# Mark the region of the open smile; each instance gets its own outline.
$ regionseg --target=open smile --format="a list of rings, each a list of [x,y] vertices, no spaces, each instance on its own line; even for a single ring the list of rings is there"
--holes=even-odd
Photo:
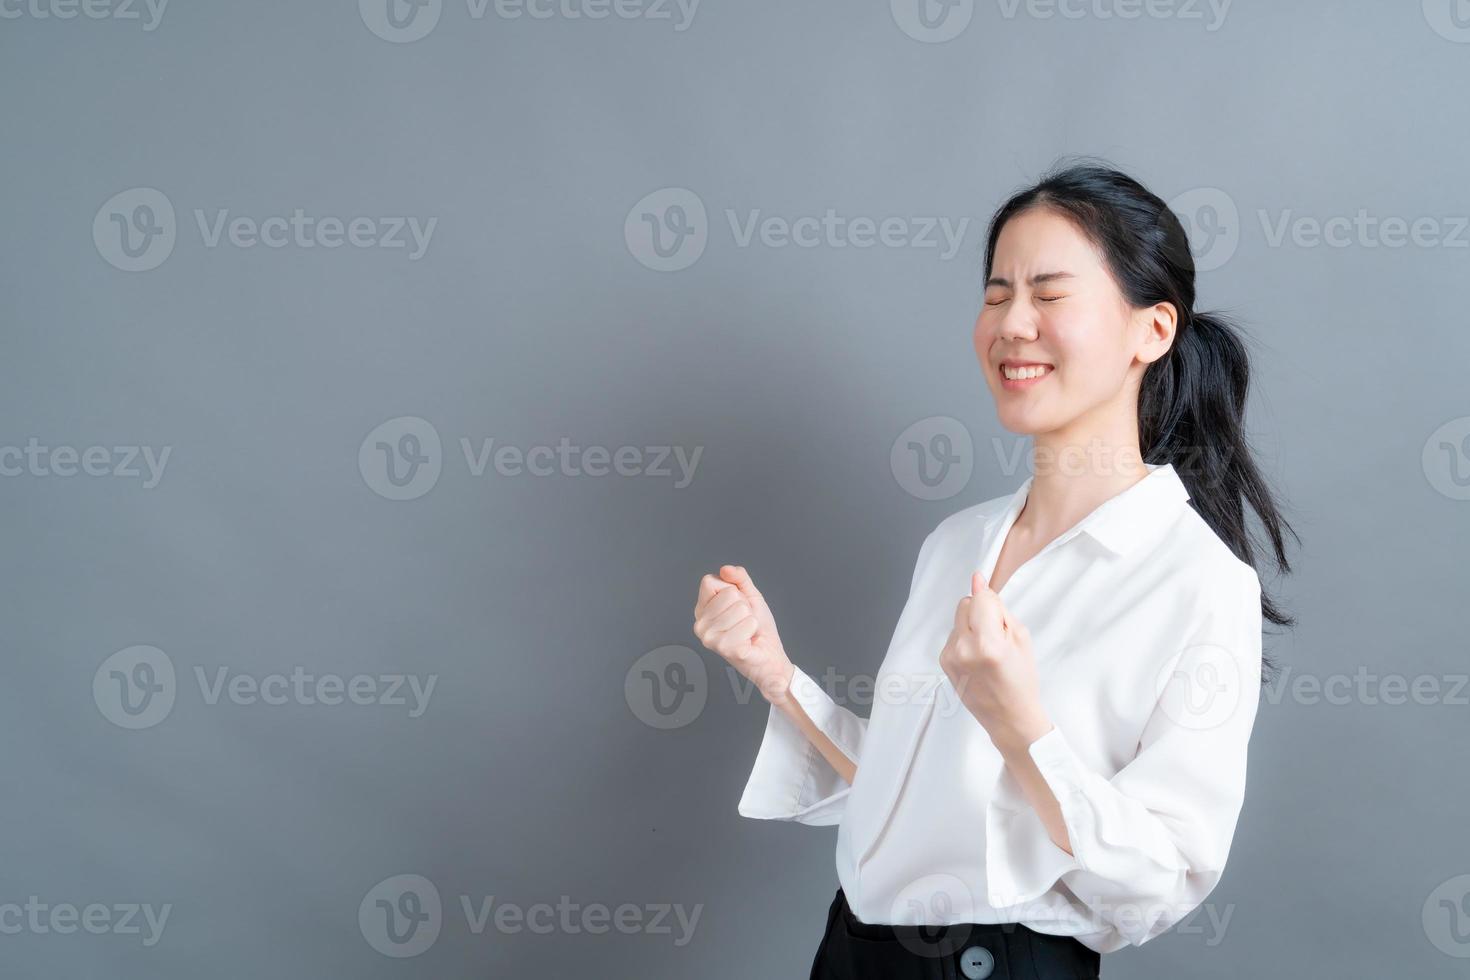
[[[1054,365],[1038,362],[1024,362],[1004,360],[998,366],[1003,388],[1007,390],[1023,390],[1039,384],[1054,371]]]

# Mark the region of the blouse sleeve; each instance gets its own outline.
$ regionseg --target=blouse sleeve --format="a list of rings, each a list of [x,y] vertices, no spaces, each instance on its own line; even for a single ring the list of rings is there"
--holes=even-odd
[[[762,742],[738,808],[739,814],[749,818],[787,820],[815,826],[833,825],[840,822],[850,787],[787,715],[771,705]],[[798,667],[791,680],[791,693],[814,723],[853,762],[857,764],[868,721],[839,704]]]
[[[757,758],[737,809],[740,815],[758,819],[788,820],[815,826],[835,825],[841,823],[850,787],[788,716],[772,705]],[[869,720],[840,705],[799,667],[795,669],[790,690],[815,725],[856,765],[860,763],[861,751]],[[909,602],[934,549],[939,532],[937,528],[922,543],[910,583]]]
[[[1140,945],[1166,931],[1203,903],[1221,879],[1244,798],[1248,743],[1258,708],[1262,659],[1260,585],[1255,569],[1243,563],[1233,598],[1222,602],[1161,673],[1160,697],[1140,738],[1137,756],[1110,779],[1092,770],[1075,752],[1063,728],[1055,727],[1030,745],[1029,752],[1059,802],[1072,853],[1057,846],[1019,789],[996,794],[986,812],[988,901],[999,909],[1035,901],[1060,881],[1132,945]],[[1015,780],[1003,769],[1002,782]]]

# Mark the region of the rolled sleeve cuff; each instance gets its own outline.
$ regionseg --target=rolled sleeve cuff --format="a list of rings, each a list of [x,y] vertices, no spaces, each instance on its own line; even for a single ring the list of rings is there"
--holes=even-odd
[[[1174,887],[1179,876],[1192,869],[1162,825],[1141,806],[1125,799],[1113,786],[1085,764],[1057,727],[1030,745],[1030,754],[1058,800],[1069,835],[1069,844],[1082,870],[1117,881],[1130,881],[1145,888],[1166,889]]]
[[[1031,743],[1027,750],[1064,810],[1064,815],[1071,817],[1066,811],[1069,800],[1083,793],[1083,780],[1087,771],[1060,728],[1054,726],[1048,732]],[[1067,822],[1070,830],[1072,822],[1070,818]]]
[[[1047,893],[1064,874],[1085,868],[1084,858],[1077,854],[1078,841],[1086,836],[1080,830],[1090,811],[1076,799],[1079,793],[1077,768],[1080,764],[1059,729],[1055,727],[1030,745],[1029,752],[1060,803],[1073,853],[1069,854],[1052,840],[1040,817],[1007,769],[1003,769],[986,815],[987,902],[995,908],[1007,908],[1030,903]]]
[[[773,704],[769,709],[766,729],[750,776],[738,806],[739,815],[756,819],[792,820],[811,825],[834,825],[840,822],[850,788],[791,719]],[[857,760],[863,721],[844,710],[800,668],[795,669],[789,691],[813,722],[851,759]]]

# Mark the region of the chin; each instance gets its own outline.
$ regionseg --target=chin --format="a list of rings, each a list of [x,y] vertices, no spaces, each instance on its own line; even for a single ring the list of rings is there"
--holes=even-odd
[[[1054,428],[1048,421],[1037,417],[1034,413],[1020,412],[1012,410],[997,410],[997,416],[1002,426],[1011,433],[1020,436],[1034,436],[1049,431]]]

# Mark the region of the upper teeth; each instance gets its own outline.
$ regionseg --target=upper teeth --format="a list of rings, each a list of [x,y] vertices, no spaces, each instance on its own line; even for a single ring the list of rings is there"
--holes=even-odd
[[[1041,376],[1052,369],[1049,365],[1014,367],[1003,365],[1002,369],[1005,377],[1010,380],[1023,380]]]

